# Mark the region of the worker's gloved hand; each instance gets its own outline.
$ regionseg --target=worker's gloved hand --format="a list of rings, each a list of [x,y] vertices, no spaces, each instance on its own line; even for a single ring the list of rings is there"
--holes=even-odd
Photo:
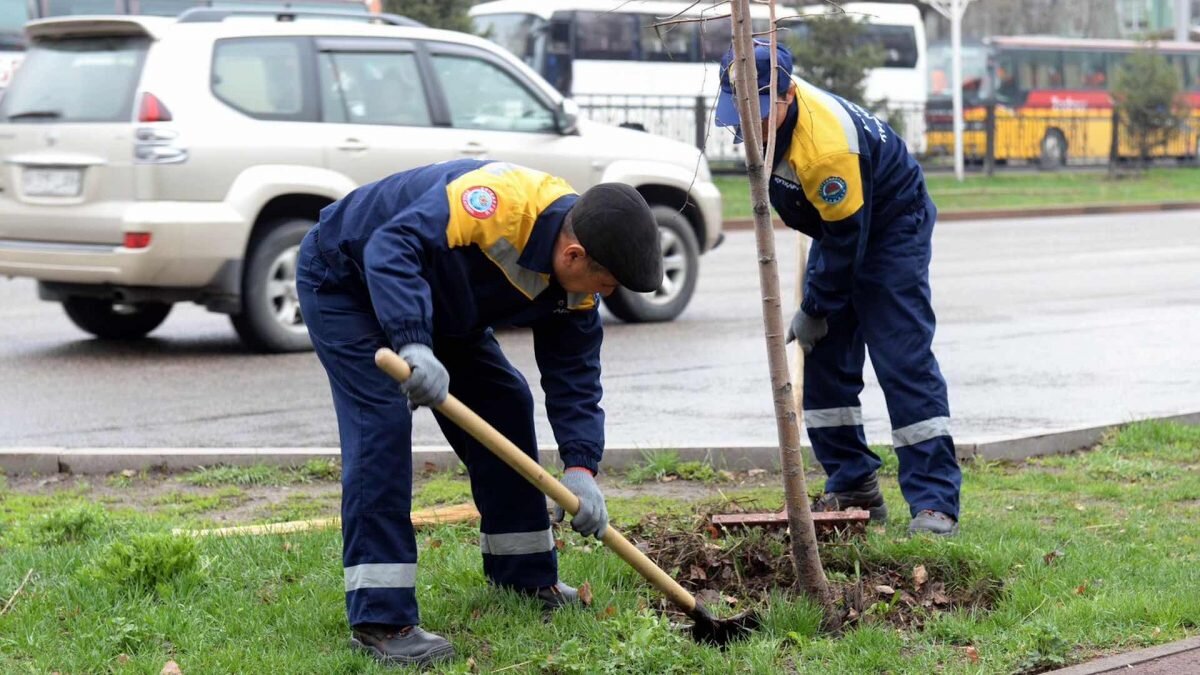
[[[408,363],[412,371],[409,379],[400,385],[400,389],[409,398],[410,408],[415,409],[419,406],[433,406],[443,403],[448,395],[449,375],[444,366],[436,357],[430,347],[420,343],[410,343],[400,348],[397,354]]]
[[[572,528],[584,536],[593,536],[601,540],[607,528],[608,516],[605,500],[590,470],[582,467],[567,467],[561,483],[577,496],[580,502],[579,510],[573,517],[571,522]],[[561,522],[566,515],[561,506],[556,508],[555,517],[556,522]]]
[[[826,319],[809,316],[802,310],[797,310],[786,333],[785,342],[798,341],[805,355],[810,353],[817,342],[821,340],[828,333],[828,327]]]

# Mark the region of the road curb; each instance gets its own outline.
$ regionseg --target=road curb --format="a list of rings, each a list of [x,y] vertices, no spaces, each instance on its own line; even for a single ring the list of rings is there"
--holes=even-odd
[[[337,447],[265,448],[86,448],[30,447],[26,448],[0,448],[0,472],[7,474],[105,474],[123,471],[159,469],[173,471],[192,469],[203,466],[265,464],[286,467],[299,466],[312,459],[336,459],[341,456]],[[1132,422],[1080,428],[1017,437],[989,439],[956,443],[957,454],[964,460],[1018,461],[1038,456],[1064,454],[1096,445],[1112,430],[1126,426]],[[778,447],[762,445],[714,445],[709,446],[659,447],[633,446],[613,446],[606,449],[603,467],[608,470],[622,470],[645,462],[646,453],[667,449],[676,451],[682,461],[705,461],[720,469],[743,471],[754,469],[777,470],[779,466]],[[457,467],[458,459],[447,446],[415,446],[412,466],[417,471],[441,471]],[[1200,425],[1200,411],[1142,420]],[[538,451],[543,465],[552,466],[558,462],[558,451],[552,446],[543,446]],[[802,448],[809,465],[815,463],[810,448]]]
[[[1142,671],[1134,667],[1157,661],[1166,662],[1153,664],[1156,668],[1151,672],[1160,673],[1189,673],[1200,672],[1200,636],[1180,641],[1105,658],[1050,672],[1045,675],[1100,675],[1106,673],[1137,673]]]
[[[1022,209],[995,209],[969,210],[946,212],[938,211],[938,222],[1027,218],[1141,213],[1186,210],[1200,210],[1200,202],[1160,202],[1162,203],[1096,205],[1042,207]],[[753,230],[754,222],[752,218],[727,219],[723,223],[723,229],[727,231]],[[779,219],[773,219],[776,229],[787,229]]]

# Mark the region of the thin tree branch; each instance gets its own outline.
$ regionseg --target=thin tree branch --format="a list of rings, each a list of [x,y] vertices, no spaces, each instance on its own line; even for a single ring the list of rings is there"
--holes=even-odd
[[[13,605],[16,599],[29,580],[34,570],[30,568],[21,583],[10,597],[2,609],[0,609],[0,616],[6,614]]]

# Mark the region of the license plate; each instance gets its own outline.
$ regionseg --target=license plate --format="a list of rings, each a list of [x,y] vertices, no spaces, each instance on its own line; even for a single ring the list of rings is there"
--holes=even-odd
[[[25,168],[22,175],[23,195],[33,197],[75,197],[81,193],[82,183],[82,170],[75,168]]]

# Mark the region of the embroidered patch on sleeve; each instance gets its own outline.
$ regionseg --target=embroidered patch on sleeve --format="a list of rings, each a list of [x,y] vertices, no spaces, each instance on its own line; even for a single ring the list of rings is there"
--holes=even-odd
[[[842,178],[838,176],[833,176],[825,179],[820,185],[819,194],[822,200],[831,205],[840,203],[846,197],[848,190],[847,182]]]
[[[479,219],[489,218],[496,213],[498,206],[498,198],[496,194],[491,188],[484,186],[475,186],[464,191],[461,200],[462,206],[467,213],[474,218]]]

